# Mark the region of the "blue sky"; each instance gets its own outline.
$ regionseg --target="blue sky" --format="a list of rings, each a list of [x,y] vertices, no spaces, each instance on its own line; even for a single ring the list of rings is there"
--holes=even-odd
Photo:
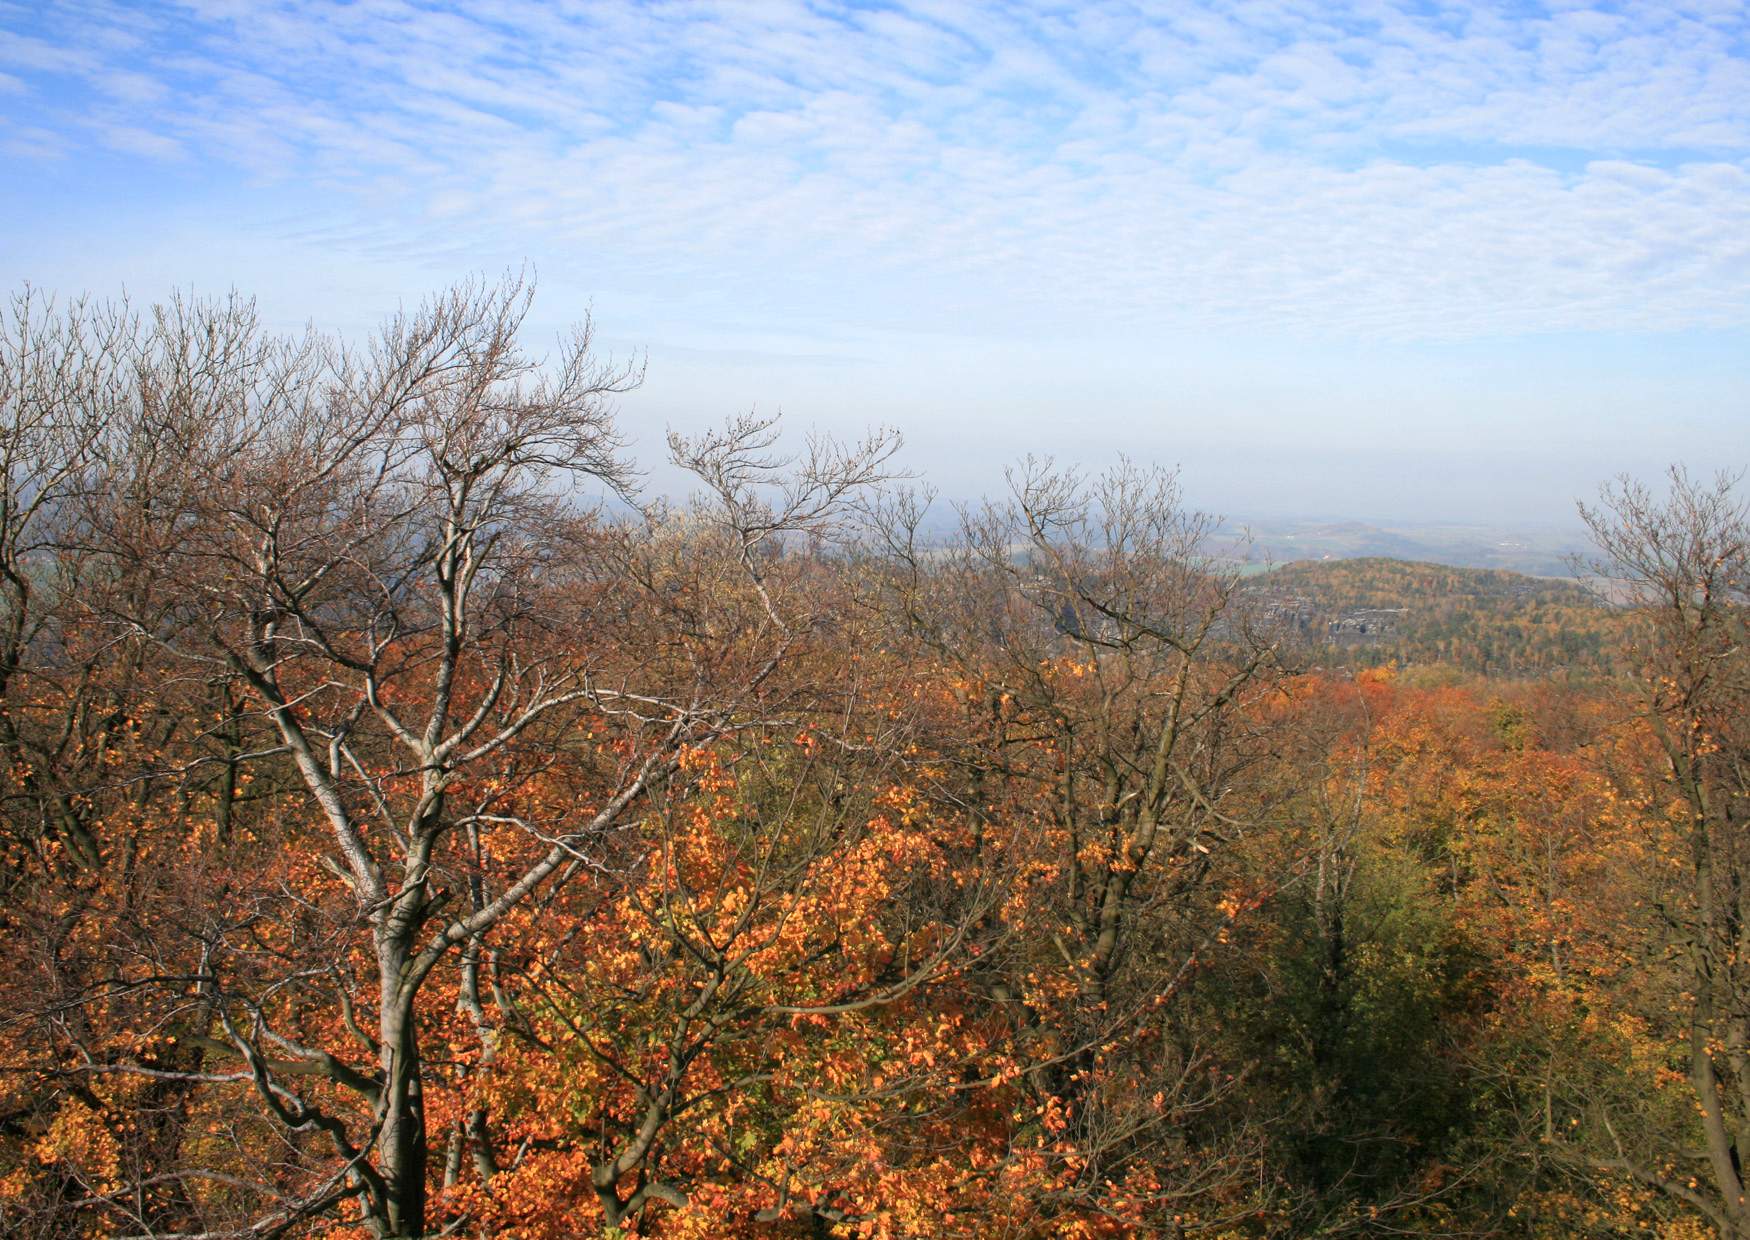
[[[253,292],[272,321],[363,329],[381,312],[467,272],[534,264],[544,327],[593,308],[604,340],[649,354],[650,380],[623,411],[650,456],[665,425],[695,426],[750,405],[847,433],[883,421],[907,433],[909,464],[954,495],[994,489],[1004,462],[1028,451],[1098,465],[1117,452],[1182,465],[1191,498],[1224,512],[1560,523],[1603,478],[1682,460],[1699,469],[1750,464],[1750,18],[1743,2],[1623,5],[1142,1],[1053,4],[716,2],[344,3],[0,4],[0,280],[151,299],[175,287]]]

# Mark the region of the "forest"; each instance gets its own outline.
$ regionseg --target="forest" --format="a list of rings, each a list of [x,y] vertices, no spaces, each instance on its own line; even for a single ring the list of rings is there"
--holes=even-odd
[[[1591,678],[1628,671],[1636,617],[1632,609],[1612,605],[1611,584],[1536,578],[1509,572],[1365,557],[1275,565],[1248,585],[1297,635],[1303,658],[1310,652],[1327,662],[1365,666],[1436,666],[1492,678]],[[1370,620],[1370,612],[1384,621],[1375,635],[1343,631],[1345,619]]]
[[[1215,521],[1188,508],[1172,471],[1123,460],[1095,473],[1018,460],[1005,494],[951,512],[908,472],[895,435],[795,437],[753,414],[666,444],[691,498],[652,499],[615,404],[642,373],[602,359],[587,323],[544,354],[525,337],[532,289],[513,279],[462,284],[387,319],[370,339],[268,330],[244,298],[128,306],[16,295],[0,337],[0,1233],[13,1237],[265,1238],[568,1237],[1750,1237],[1750,509],[1731,477],[1618,480],[1584,508],[1608,600],[1573,585],[1383,561],[1246,576],[1206,548]],[[1386,642],[1347,648],[1289,614],[1284,596],[1410,611]]]

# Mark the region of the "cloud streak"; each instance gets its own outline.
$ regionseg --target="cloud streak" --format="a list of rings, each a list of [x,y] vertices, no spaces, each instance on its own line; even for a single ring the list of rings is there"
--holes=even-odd
[[[195,163],[241,181],[240,193],[298,203],[330,252],[446,264],[460,253],[557,255],[609,286],[704,291],[869,329],[1095,332],[1271,331],[1388,340],[1743,326],[1750,317],[1750,27],[1742,3],[1533,8],[1414,3],[1085,3],[1028,8],[929,0],[877,6],[717,0],[563,4],[487,0],[460,11],[397,0],[298,4],[197,0],[147,9],[94,2],[0,12],[0,139],[17,157],[120,156],[166,166]]]

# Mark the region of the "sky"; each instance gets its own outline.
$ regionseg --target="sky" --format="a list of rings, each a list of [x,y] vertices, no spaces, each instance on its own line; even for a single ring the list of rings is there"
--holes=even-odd
[[[1180,467],[1192,503],[1236,515],[1563,525],[1604,479],[1681,462],[1703,472],[1750,465],[1750,8],[1737,0],[1668,4],[1449,4],[1436,0],[1084,0],[1074,3],[488,0],[453,6],[391,0],[0,3],[0,284],[152,301],[175,289],[253,294],[270,323],[363,332],[383,314],[468,274],[529,266],[539,281],[534,340],[592,313],[604,348],[648,358],[648,380],[621,408],[642,459],[655,464],[665,428],[695,429],[750,407],[839,435],[890,424],[906,436],[905,465],[951,497],[998,491],[1006,464],[1029,452],[1096,469],[1121,455]]]

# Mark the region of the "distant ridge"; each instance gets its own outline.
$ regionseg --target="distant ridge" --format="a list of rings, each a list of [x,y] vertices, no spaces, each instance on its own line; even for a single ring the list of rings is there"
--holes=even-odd
[[[1584,534],[1576,530],[1472,524],[1378,524],[1354,520],[1257,520],[1230,518],[1224,521],[1217,539],[1229,540],[1229,554],[1258,566],[1313,560],[1381,558],[1507,571],[1542,577],[1572,576],[1571,558],[1588,552]]]

